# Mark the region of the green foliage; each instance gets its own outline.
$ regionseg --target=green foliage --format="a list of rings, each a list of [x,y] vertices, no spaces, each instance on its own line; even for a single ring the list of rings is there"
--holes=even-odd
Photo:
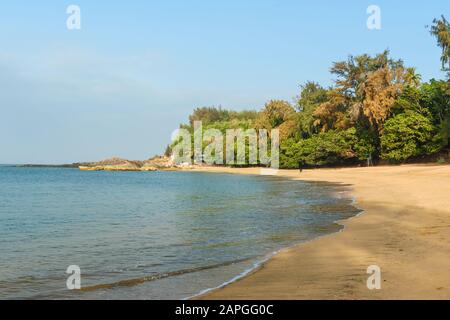
[[[315,120],[314,113],[319,106],[324,103],[329,99],[328,95],[328,91],[315,82],[307,82],[301,86],[301,91],[300,95],[297,99],[296,108],[298,111],[298,116],[297,120],[299,132],[302,137],[306,138],[310,136],[318,131],[314,124]]]
[[[366,161],[368,157],[374,158],[378,158],[379,151],[377,146],[379,145],[379,140],[378,133],[361,128],[356,130],[356,134],[357,138],[353,148],[356,154],[358,159],[362,161]]]
[[[227,129],[241,129],[245,130],[249,129],[254,128],[255,123],[254,120],[250,119],[232,119],[228,121],[220,121],[212,123],[206,124],[208,125],[203,125],[203,130],[212,129],[216,129],[220,130],[223,134],[225,134]]]
[[[165,150],[164,155],[164,156],[169,157],[171,155],[172,151],[171,147],[172,146],[168,145]]]
[[[302,150],[302,146],[300,142],[292,138],[282,141],[280,147],[280,167],[286,169],[291,169],[298,168],[299,164],[303,159],[301,155]]]
[[[384,132],[381,138],[382,154],[382,158],[395,162],[401,162],[420,155],[428,155],[436,152],[440,149],[434,138],[434,133],[436,132],[436,128],[428,118],[417,112],[408,110],[404,113],[398,115],[390,119],[385,123]]]
[[[363,98],[358,91],[361,86],[367,79],[367,75],[372,72],[374,72],[383,68],[388,68],[394,70],[401,69],[403,68],[403,64],[402,60],[394,60],[389,57],[389,50],[386,50],[382,53],[378,54],[373,57],[367,54],[355,56],[350,55],[347,60],[333,63],[333,67],[331,69],[331,73],[337,76],[336,86],[343,95],[349,99],[360,100]]]
[[[390,58],[388,50],[377,55],[371,56],[367,54],[351,56],[346,60],[334,63],[330,71],[336,78],[333,88],[325,88],[314,82],[306,82],[302,87],[294,105],[284,100],[271,100],[259,111],[242,111],[238,112],[215,107],[196,108],[189,118],[189,123],[181,126],[193,134],[193,125],[195,121],[202,121],[204,130],[217,129],[225,135],[227,129],[279,129],[280,137],[280,165],[284,168],[298,168],[300,162],[304,166],[325,166],[364,163],[368,157],[378,160],[380,158],[395,162],[403,162],[412,158],[434,154],[450,147],[450,82],[434,80],[424,84],[414,68],[405,68],[402,61]],[[441,60],[444,67],[449,70],[450,59],[449,55],[450,35],[449,23],[443,18],[434,21],[430,31],[437,39],[443,51]],[[170,154],[170,146],[165,152]]]
[[[330,131],[314,135],[310,138],[306,139],[302,139],[297,142],[291,138],[281,145],[280,165],[284,168],[298,168],[299,162],[309,166],[322,166],[340,164],[344,164],[347,162],[353,161],[358,157],[353,148],[357,141],[356,133],[356,129],[352,128],[344,131]]]
[[[439,128],[439,136],[442,146],[446,147],[450,147],[450,83],[447,81],[441,81],[431,80],[430,83],[424,84],[421,89],[423,96],[422,103],[429,111],[431,113],[433,124]]]
[[[403,113],[407,111],[413,111],[419,113],[424,113],[428,112],[426,107],[423,104],[424,96],[420,88],[412,87],[413,86],[408,86],[404,88],[404,89],[401,95],[397,99],[393,107],[392,112],[393,116]]]
[[[442,16],[441,19],[434,19],[433,24],[430,29],[431,34],[437,38],[438,46],[442,48],[441,61],[443,70],[450,71],[450,23],[446,20],[444,16]]]
[[[223,122],[241,120],[255,120],[258,113],[255,111],[251,111],[247,110],[238,112],[238,111],[225,110],[220,107],[204,107],[195,109],[193,113],[189,117],[189,123],[192,127],[195,121],[202,121],[204,127],[205,126],[219,122]]]

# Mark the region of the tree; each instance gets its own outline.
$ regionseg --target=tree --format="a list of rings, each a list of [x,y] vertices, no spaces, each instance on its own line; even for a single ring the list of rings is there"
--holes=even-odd
[[[296,139],[292,138],[288,138],[281,141],[280,148],[280,167],[286,169],[291,169],[298,168],[299,162],[304,160],[301,155],[302,149],[302,144]]]
[[[296,104],[296,108],[299,112],[297,121],[299,126],[298,127],[300,134],[305,138],[310,136],[318,131],[314,124],[315,120],[314,113],[319,106],[324,103],[329,99],[328,95],[328,91],[317,83],[313,82],[307,82],[303,85],[301,85],[301,92],[297,99]]]
[[[265,129],[269,130],[277,128],[280,130],[280,138],[283,139],[288,137],[294,134],[296,130],[296,115],[295,110],[290,103],[283,100],[272,100],[265,104],[264,108],[259,114],[256,121],[256,129]]]
[[[450,147],[450,83],[447,81],[441,81],[431,80],[429,83],[425,84],[421,87],[421,93],[422,95],[421,104],[431,113],[433,124],[439,128],[439,134],[443,147]]]
[[[171,156],[172,152],[171,146],[169,145],[168,144],[165,150],[164,155],[164,156],[169,157]]]
[[[390,110],[397,97],[401,92],[405,81],[405,71],[402,61],[389,58],[389,51],[387,50],[373,57],[366,54],[357,56],[350,56],[347,61],[335,62],[331,70],[332,74],[336,75],[335,88],[330,94],[330,100],[324,103],[315,111],[316,123],[322,127],[322,131],[334,129],[346,129],[357,123],[361,127],[380,132],[384,122],[390,114]]]
[[[301,86],[301,92],[297,99],[297,103],[296,107],[299,112],[304,112],[309,109],[316,107],[319,104],[323,103],[328,100],[327,90],[317,83],[315,82],[309,81],[302,85]]]
[[[302,139],[297,142],[293,139],[289,139],[282,143],[281,148],[280,163],[283,168],[297,168],[299,161],[309,166],[320,166],[342,164],[353,162],[357,160],[357,154],[353,148],[357,141],[355,128],[342,131],[336,131],[332,130],[327,132],[316,134],[307,139]]]
[[[404,77],[405,85],[418,88],[421,84],[421,80],[422,78],[420,74],[418,74],[416,68],[412,67],[407,67],[409,68],[406,68]]]
[[[427,155],[438,151],[439,147],[433,139],[436,129],[428,118],[415,111],[409,110],[386,121],[383,134],[381,138],[382,154],[382,158],[395,162],[401,162],[420,155]]]
[[[391,113],[391,110],[397,98],[401,93],[403,89],[403,80],[404,70],[401,68],[393,69],[387,66],[385,66],[368,74],[365,81],[361,83],[357,90],[358,100],[352,105],[353,118],[358,119],[362,116],[368,121],[370,128],[381,133],[384,123]]]
[[[313,114],[314,120],[313,126],[321,132],[326,132],[330,130],[341,129],[345,129],[351,127],[351,120],[348,113],[348,109],[347,98],[340,93],[338,89],[331,89],[328,94],[329,98],[326,102],[319,105],[315,110]]]
[[[221,121],[225,121],[230,119],[230,115],[228,110],[225,110],[220,107],[203,107],[199,108],[196,108],[193,112],[189,117],[189,122],[192,127],[195,121],[202,121],[204,126],[214,122]]]
[[[431,34],[436,37],[439,46],[442,50],[441,58],[442,68],[445,71],[450,71],[450,24],[442,14],[441,19],[434,19],[433,24],[430,29]]]

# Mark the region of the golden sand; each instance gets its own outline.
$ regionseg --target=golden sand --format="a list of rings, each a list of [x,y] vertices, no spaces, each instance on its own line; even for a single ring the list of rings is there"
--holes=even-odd
[[[279,175],[301,180],[324,181],[351,184],[353,189],[352,193],[357,200],[357,206],[365,210],[364,214],[342,222],[346,226],[344,231],[303,244],[282,251],[259,269],[248,276],[221,289],[216,290],[200,298],[203,299],[450,299],[450,166],[414,165],[405,166],[360,168],[305,170],[301,173],[297,171],[280,170]],[[372,265],[378,265],[381,269],[382,286],[380,290],[368,290],[366,283],[368,277],[367,268]],[[239,169],[206,167],[194,170],[209,172],[225,172],[243,174],[259,174],[260,170],[255,168]]]

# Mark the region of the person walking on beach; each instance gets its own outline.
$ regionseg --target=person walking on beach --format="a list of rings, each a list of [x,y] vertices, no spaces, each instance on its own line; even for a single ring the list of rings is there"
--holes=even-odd
[[[300,173],[302,173],[303,169],[303,161],[299,161],[298,164]]]

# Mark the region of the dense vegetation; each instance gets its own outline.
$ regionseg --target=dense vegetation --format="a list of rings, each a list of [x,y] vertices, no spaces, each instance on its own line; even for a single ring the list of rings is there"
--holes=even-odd
[[[284,168],[296,168],[301,163],[306,166],[328,166],[364,163],[368,159],[397,163],[424,158],[439,154],[448,157],[450,130],[450,24],[445,18],[435,19],[429,31],[437,40],[439,46],[442,50],[441,64],[447,76],[446,80],[432,80],[426,83],[421,83],[421,78],[414,68],[406,67],[402,60],[391,59],[389,50],[373,56],[365,54],[356,56],[349,56],[347,60],[333,63],[330,71],[335,78],[334,86],[326,88],[315,82],[308,82],[301,86],[300,93],[293,103],[279,100],[270,100],[260,112],[250,111],[237,112],[214,107],[197,108],[189,118],[189,124],[181,126],[192,131],[193,121],[202,120],[204,129],[215,128],[223,131],[232,128],[280,129],[280,165]],[[170,153],[169,146],[166,153]]]

